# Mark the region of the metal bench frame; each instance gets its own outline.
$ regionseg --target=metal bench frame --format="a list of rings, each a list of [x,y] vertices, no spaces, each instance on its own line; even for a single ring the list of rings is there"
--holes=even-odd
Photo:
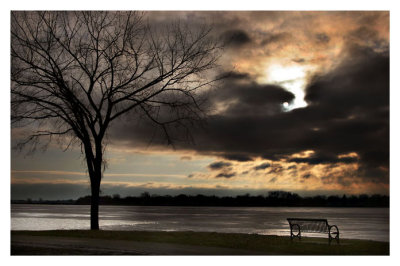
[[[334,239],[339,242],[339,230],[337,226],[335,225],[329,225],[327,219],[320,219],[300,218],[287,218],[288,221],[290,226],[290,236],[292,240],[295,236],[301,239],[301,232],[310,232],[323,233],[327,233],[329,237],[330,242],[333,238]],[[324,226],[320,228],[316,227],[315,227],[311,229],[301,225],[302,223],[313,224],[313,223],[317,224],[317,223],[321,224],[321,222]],[[294,233],[297,231],[297,234]]]

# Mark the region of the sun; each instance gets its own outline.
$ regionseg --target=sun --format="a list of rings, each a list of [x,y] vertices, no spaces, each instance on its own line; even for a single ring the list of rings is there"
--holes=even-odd
[[[285,110],[289,111],[293,109],[307,106],[307,104],[304,100],[305,94],[304,90],[307,82],[307,74],[309,70],[307,67],[298,65],[285,65],[274,63],[265,68],[265,75],[263,78],[262,82],[276,84],[281,86],[285,89],[293,93],[295,97],[293,101],[289,103],[285,102],[283,106]]]

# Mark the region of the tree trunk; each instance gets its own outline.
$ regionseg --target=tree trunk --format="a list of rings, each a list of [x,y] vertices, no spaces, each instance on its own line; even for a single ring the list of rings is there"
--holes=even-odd
[[[96,178],[93,178],[91,182],[91,213],[90,211],[91,230],[99,230],[99,206],[100,182],[97,182]]]
[[[86,159],[90,179],[91,189],[91,213],[90,211],[91,230],[99,230],[99,211],[100,191],[100,187],[102,176],[102,166],[103,162],[102,160],[103,156],[102,151],[103,153],[102,147],[101,138],[95,140],[95,152],[96,156],[93,155],[92,146],[90,140],[84,142]]]

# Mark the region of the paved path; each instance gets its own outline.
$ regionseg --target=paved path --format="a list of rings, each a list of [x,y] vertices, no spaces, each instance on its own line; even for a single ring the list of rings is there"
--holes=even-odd
[[[77,238],[42,236],[27,236],[22,235],[11,237],[11,254],[26,254],[25,252],[32,254],[32,250],[39,250],[37,255],[75,254],[84,255],[84,254],[105,255],[266,255],[265,253],[254,251],[236,249],[187,245],[164,243],[117,240],[109,240],[85,238]]]

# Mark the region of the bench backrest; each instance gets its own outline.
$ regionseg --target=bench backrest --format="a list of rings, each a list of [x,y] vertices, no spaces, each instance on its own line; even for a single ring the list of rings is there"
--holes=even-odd
[[[290,225],[291,226],[295,224],[299,226],[301,231],[314,232],[327,232],[329,231],[329,227],[327,219],[317,219],[297,218],[289,218],[287,219]]]

